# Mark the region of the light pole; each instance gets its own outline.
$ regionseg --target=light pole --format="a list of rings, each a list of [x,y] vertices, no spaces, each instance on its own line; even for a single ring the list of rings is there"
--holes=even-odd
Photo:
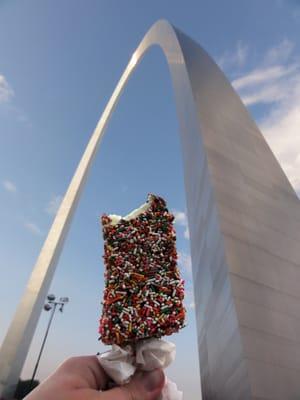
[[[59,309],[60,312],[63,312],[64,305],[69,302],[69,298],[67,297],[62,297],[58,300],[60,301],[55,301],[56,297],[52,294],[49,294],[47,297],[48,302],[44,305],[44,311],[48,311],[52,310],[48,324],[43,341],[41,347],[35,366],[29,387],[31,391],[33,384],[34,380],[38,367],[41,357],[45,344],[49,331],[57,306],[60,306]]]

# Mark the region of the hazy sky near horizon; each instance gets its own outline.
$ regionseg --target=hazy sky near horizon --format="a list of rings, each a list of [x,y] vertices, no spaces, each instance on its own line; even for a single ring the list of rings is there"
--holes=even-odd
[[[300,193],[300,0],[207,1],[195,0],[179,1],[63,0],[55,3],[50,0],[0,0],[0,238],[1,242],[0,261],[0,344],[4,336],[60,202],[90,136],[122,72],[142,37],[155,21],[164,17],[202,45],[221,67],[238,92],[262,131],[296,191]],[[78,207],[50,291],[59,296],[70,296],[70,301],[63,314],[56,315],[37,376],[42,380],[60,362],[69,355],[93,354],[104,349],[98,341],[97,333],[103,284],[103,244],[98,217],[103,213],[126,214],[144,202],[149,191],[163,196],[175,214],[181,270],[186,282],[187,294],[188,326],[173,338],[177,346],[177,360],[168,372],[183,390],[186,399],[199,400],[198,366],[191,269],[182,167],[177,121],[171,83],[166,63],[159,49],[154,47],[148,53],[131,79],[111,120]],[[27,379],[32,371],[49,315],[43,312],[22,376]]]

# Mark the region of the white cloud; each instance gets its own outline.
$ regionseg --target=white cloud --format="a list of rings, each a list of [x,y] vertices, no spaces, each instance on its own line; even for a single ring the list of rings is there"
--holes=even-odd
[[[285,99],[287,95],[287,93],[282,86],[287,86],[285,85],[275,83],[269,86],[262,86],[262,88],[254,90],[252,93],[242,94],[241,96],[242,100],[246,106],[249,106],[257,104],[269,104],[278,102]]]
[[[185,295],[184,299],[185,307],[192,310],[195,308],[195,302],[193,290],[191,287],[186,287],[185,290]]]
[[[300,78],[299,81],[295,88],[295,92],[293,97],[281,102],[272,110],[268,116],[261,121],[260,127],[268,142],[281,164],[281,165],[296,191],[300,192],[300,107]]]
[[[14,95],[14,91],[13,90],[8,83],[6,79],[3,75],[0,75],[0,103],[4,103],[9,102]]]
[[[293,65],[288,67],[280,65],[271,66],[257,69],[256,69],[245,75],[237,79],[232,82],[233,87],[237,90],[243,89],[247,87],[251,87],[255,85],[267,83],[268,82],[277,80],[288,75],[290,75],[298,69],[297,65]]]
[[[181,211],[177,210],[173,210],[172,212],[173,212],[175,219],[175,223],[179,225],[186,226],[187,224],[187,217],[185,213]]]
[[[248,47],[240,41],[237,44],[235,59],[236,57],[236,61],[239,66],[243,66],[245,63],[247,58],[248,52]]]
[[[15,193],[17,190],[16,186],[12,181],[8,180],[4,180],[2,183],[5,190],[9,192]]]
[[[46,207],[45,211],[50,215],[55,215],[57,212],[60,205],[62,201],[62,196],[60,195],[53,195]]]
[[[40,236],[42,235],[42,231],[40,229],[35,223],[31,222],[25,222],[24,225],[26,229],[30,232],[35,235]]]
[[[186,239],[190,239],[190,235],[188,226],[187,225],[184,232],[184,236]]]
[[[11,101],[15,94],[14,91],[6,79],[5,76],[0,74],[0,104],[9,103],[9,111],[12,112],[16,119],[21,123],[25,125],[30,128],[32,127],[32,123],[30,119],[22,109],[14,105]]]
[[[190,274],[192,273],[192,265],[191,256],[188,254],[184,252],[178,251],[178,262],[179,266],[181,266],[184,270]]]
[[[294,47],[293,43],[285,39],[277,46],[271,48],[262,59],[260,66],[232,81],[232,85],[239,93],[246,106],[258,104],[275,104],[287,100],[294,89],[295,84],[298,80],[300,75],[300,62],[294,59],[290,64],[286,62],[291,56]]]
[[[248,46],[245,45],[242,41],[238,41],[235,50],[232,52],[225,52],[217,61],[218,65],[223,69],[225,68],[238,67],[242,67],[244,66],[247,59],[248,53]]]
[[[278,62],[287,62],[290,57],[293,51],[295,46],[294,43],[287,39],[284,39],[282,42],[268,50],[264,59],[265,64],[274,64]]]
[[[300,60],[293,57],[294,44],[286,39],[276,46],[267,51],[260,64],[255,68],[232,82],[233,86],[239,93],[246,106],[261,104],[269,105],[269,108],[265,115],[258,123],[261,130],[284,170],[296,191],[300,192],[300,90]]]
[[[189,239],[190,237],[189,231],[188,224],[187,216],[185,212],[177,210],[172,210],[173,215],[174,213],[175,220],[175,224],[176,224],[185,228],[183,234],[184,238]]]

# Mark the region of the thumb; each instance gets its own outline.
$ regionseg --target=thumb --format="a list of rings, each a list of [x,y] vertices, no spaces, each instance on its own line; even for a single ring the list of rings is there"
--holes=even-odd
[[[157,400],[161,393],[165,380],[164,372],[160,369],[157,369],[150,372],[140,372],[136,373],[129,383],[123,386],[112,389],[101,393],[101,400]]]

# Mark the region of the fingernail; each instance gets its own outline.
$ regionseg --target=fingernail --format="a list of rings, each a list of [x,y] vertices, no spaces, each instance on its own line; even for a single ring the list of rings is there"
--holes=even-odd
[[[146,391],[150,392],[162,386],[164,379],[164,374],[162,370],[161,369],[157,369],[150,372],[147,372],[143,374],[141,381]]]

